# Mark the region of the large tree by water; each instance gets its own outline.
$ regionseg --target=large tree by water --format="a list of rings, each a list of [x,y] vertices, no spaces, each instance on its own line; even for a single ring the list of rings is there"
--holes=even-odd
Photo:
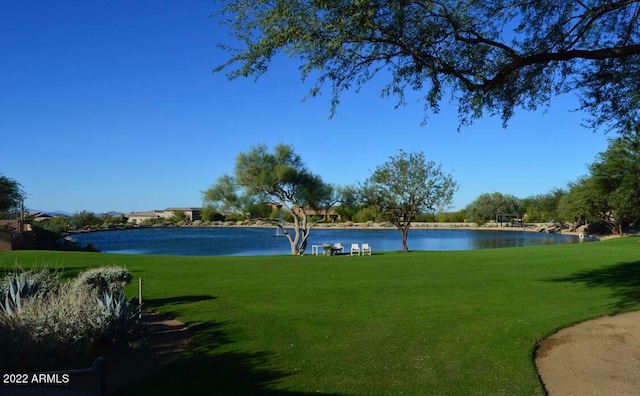
[[[400,151],[397,155],[390,157],[388,161],[378,166],[371,176],[363,183],[362,194],[368,204],[377,206],[385,219],[395,225],[401,233],[403,251],[408,252],[407,238],[411,223],[417,214],[424,213],[432,213],[449,205],[457,188],[456,184],[451,175],[444,173],[441,166],[432,161],[426,161],[424,153],[420,152],[410,153]]]
[[[255,145],[247,152],[238,154],[235,166],[234,176],[224,175],[212,186],[204,192],[203,201],[207,204],[212,205],[220,212],[238,212],[252,218],[268,222],[279,228],[290,242],[292,255],[300,255],[304,254],[312,228],[317,223],[325,220],[329,209],[336,201],[333,187],[323,181],[319,176],[312,173],[303,162],[300,156],[296,153],[291,145],[278,144],[270,152],[266,145]],[[285,214],[274,217],[261,216],[259,208],[266,203]],[[324,216],[315,218],[319,213]],[[291,218],[291,223],[285,220]]]
[[[499,214],[522,214],[521,202],[518,198],[512,195],[495,192],[493,193],[483,193],[471,203],[466,208],[467,213],[469,220],[480,224],[492,220],[498,221]]]
[[[229,78],[258,76],[266,72],[272,60],[280,53],[299,59],[302,79],[315,78],[310,95],[315,96],[327,85],[332,92],[332,111],[338,105],[341,92],[364,85],[378,75],[387,80],[383,95],[396,95],[402,105],[407,91],[416,91],[423,98],[426,114],[438,111],[443,100],[457,104],[461,126],[487,114],[501,116],[505,125],[518,108],[530,110],[549,106],[554,95],[575,92],[580,100],[578,107],[590,114],[589,124],[594,127],[604,127],[623,132],[636,130],[640,117],[640,0],[525,1],[443,0],[438,1],[288,0],[261,1],[247,0],[218,0],[222,7],[219,17],[229,26],[234,39],[233,45],[221,45],[230,52],[230,59],[215,70],[229,70]]]

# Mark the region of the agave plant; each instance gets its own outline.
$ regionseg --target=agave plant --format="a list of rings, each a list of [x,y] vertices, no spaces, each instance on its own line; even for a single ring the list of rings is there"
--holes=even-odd
[[[22,312],[24,302],[29,299],[41,296],[50,291],[57,282],[56,276],[50,274],[47,268],[39,270],[23,271],[13,273],[5,277],[2,287],[4,294],[4,298],[0,300],[0,309],[7,315],[12,315],[17,312]]]
[[[134,303],[133,300],[128,300],[124,292],[120,292],[117,296],[111,291],[105,291],[101,296],[97,298],[97,302],[102,314],[101,318],[102,322],[102,339],[116,344],[130,340],[135,337],[140,325],[140,317],[142,306]]]

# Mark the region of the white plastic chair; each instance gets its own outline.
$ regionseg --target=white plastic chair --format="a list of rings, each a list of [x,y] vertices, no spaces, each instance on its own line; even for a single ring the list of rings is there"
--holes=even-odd
[[[343,253],[344,249],[344,248],[340,242],[336,242],[335,244],[334,242],[334,246],[333,248],[334,252],[338,252]]]
[[[371,255],[372,251],[372,250],[368,243],[364,243],[363,242],[361,251],[362,255],[369,254],[367,255]]]
[[[360,255],[360,248],[358,244],[357,243],[353,243],[352,245],[351,243],[351,249],[350,254],[353,255],[356,253],[356,255]]]

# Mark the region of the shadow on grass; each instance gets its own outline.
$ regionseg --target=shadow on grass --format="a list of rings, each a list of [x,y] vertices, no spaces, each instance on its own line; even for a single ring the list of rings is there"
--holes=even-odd
[[[582,283],[590,287],[605,287],[612,290],[612,294],[617,300],[611,307],[621,310],[626,310],[640,305],[640,261],[633,261],[635,262],[622,263],[609,267],[580,272],[567,277],[555,279],[553,281],[564,282]]]
[[[144,305],[149,308],[156,308],[161,306],[174,305],[179,305],[192,303],[197,302],[213,300],[218,297],[207,295],[192,295],[190,296],[180,296],[164,298],[144,299]]]
[[[116,394],[121,396],[146,394],[161,395],[264,395],[272,396],[283,395],[307,395],[307,393],[293,392],[274,388],[278,381],[290,375],[272,368],[269,362],[275,354],[267,352],[244,352],[230,351],[220,352],[216,349],[233,342],[225,329],[228,323],[220,322],[189,323],[189,330],[192,336],[188,349],[182,357],[149,376],[119,390]]]

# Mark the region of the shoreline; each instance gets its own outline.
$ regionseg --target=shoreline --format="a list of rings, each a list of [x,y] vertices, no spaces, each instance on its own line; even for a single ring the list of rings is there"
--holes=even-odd
[[[573,235],[578,236],[582,232],[563,230],[551,227],[551,223],[538,223],[524,224],[523,226],[499,225],[492,223],[479,226],[475,223],[464,222],[448,223],[426,222],[415,222],[411,224],[410,230],[430,229],[439,230],[461,230],[484,231],[506,231],[521,232],[544,233],[563,235]],[[77,234],[105,231],[116,231],[155,228],[276,228],[276,226],[262,221],[254,222],[217,222],[213,224],[186,224],[142,226],[134,225],[121,227],[103,228],[94,228],[79,230],[67,230],[64,234],[65,236]],[[390,223],[377,223],[369,222],[367,223],[318,223],[312,229],[360,230],[368,229],[373,230],[398,229]],[[620,236],[614,235],[584,234],[588,238],[600,240]],[[284,227],[289,229],[293,227]]]

